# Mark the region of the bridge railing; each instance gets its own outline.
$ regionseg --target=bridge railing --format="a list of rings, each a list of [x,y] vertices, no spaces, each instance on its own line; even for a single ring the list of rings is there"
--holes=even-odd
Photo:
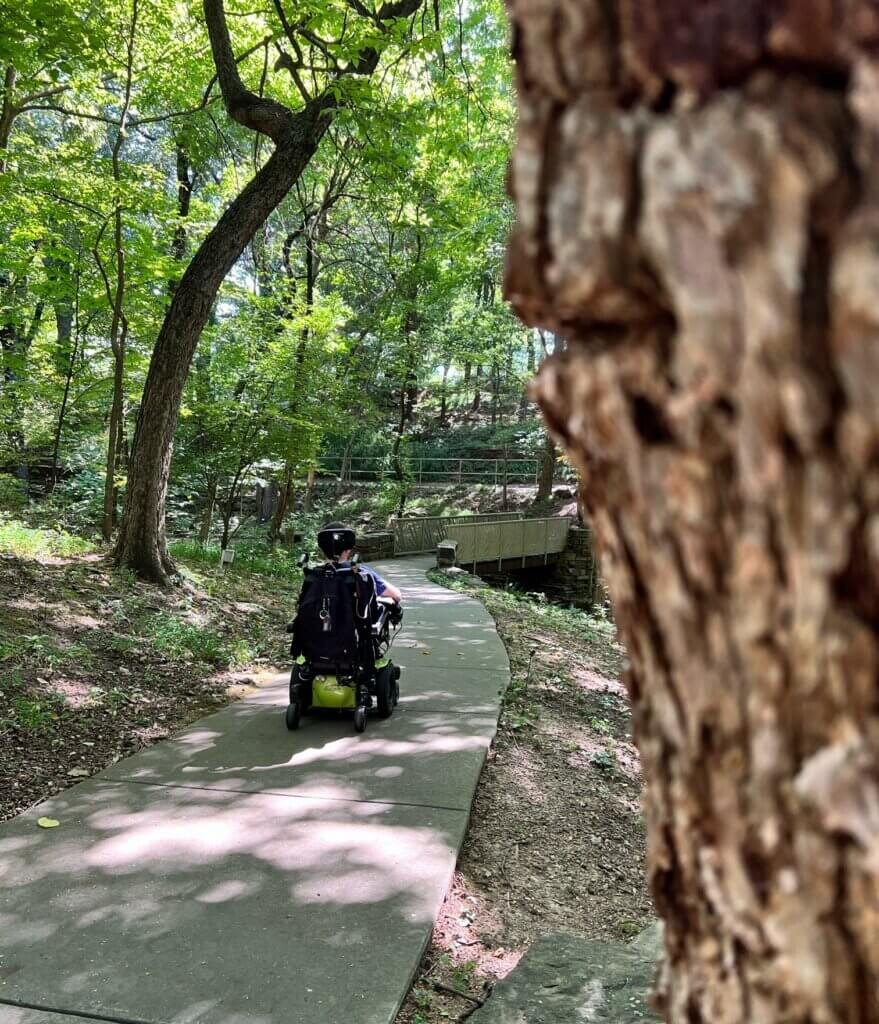
[[[519,512],[506,512],[452,517],[396,517],[391,520],[390,528],[394,534],[396,554],[433,553],[441,541],[446,538],[451,527],[460,524],[488,524],[521,520],[524,516]]]
[[[427,457],[403,459],[408,477],[416,483],[481,483],[500,486],[505,482],[511,485],[533,485],[538,482],[541,464],[539,459],[518,458],[498,459],[462,458],[438,458]],[[394,474],[390,460],[386,457],[354,457],[346,461],[340,456],[329,456],[322,458],[318,474],[348,481],[380,481],[393,478]],[[559,467],[559,477],[564,475]]]
[[[565,549],[572,520],[564,517],[551,517],[539,519],[522,519],[517,521],[471,522],[450,525],[446,532],[446,539],[457,542],[456,561],[460,566],[469,566],[497,562],[499,567],[512,561],[521,561],[523,568],[529,558],[543,557],[545,562],[552,555],[559,554]]]

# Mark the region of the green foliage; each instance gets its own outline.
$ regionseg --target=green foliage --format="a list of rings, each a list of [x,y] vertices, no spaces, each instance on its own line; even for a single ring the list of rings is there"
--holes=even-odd
[[[39,733],[48,732],[53,728],[59,717],[57,702],[52,700],[34,700],[24,696],[14,698],[12,705],[12,713],[10,718],[0,719],[0,729],[9,728],[14,728],[23,732]]]
[[[0,513],[20,513],[27,504],[27,492],[25,484],[20,480],[10,474],[0,472]]]
[[[211,627],[184,621],[177,617],[166,613],[157,613],[146,625],[142,633],[147,637],[153,650],[162,654],[171,660],[184,661],[196,661],[221,668],[236,668],[251,662],[256,654],[249,641],[238,638],[221,636]]]
[[[539,354],[535,333],[523,330],[500,295],[503,250],[512,215],[503,190],[515,113],[502,0],[439,0],[438,18],[401,18],[381,29],[355,5],[304,0],[289,21],[301,38],[289,46],[276,8],[227,1],[228,26],[244,84],[297,110],[306,92],[331,91],[343,101],[309,166],[226,279],[196,353],[178,423],[167,508],[169,533],[187,539],[199,537],[207,512],[214,511],[208,541],[235,541],[254,523],[249,501],[256,482],[293,477],[293,511],[301,501],[301,480],[326,455],[348,451],[385,457],[385,480],[392,480],[391,449],[404,451],[404,473],[423,455],[535,454],[543,432],[521,390]],[[92,535],[100,525],[114,368],[111,333],[117,255],[113,226],[118,211],[125,269],[122,457],[112,472],[123,501],[132,440],[146,373],[172,288],[192,253],[272,150],[223,114],[201,7],[165,3],[140,4],[135,25],[129,0],[76,4],[69,0],[0,1],[0,63],[16,67],[10,98],[17,105],[0,175],[0,324],[5,336],[0,404],[0,459],[35,470],[29,490],[43,522],[72,534]],[[382,67],[377,75],[334,77],[333,67],[356,63],[366,46],[378,50]],[[407,482],[387,484],[378,509],[386,517],[412,498]],[[269,40],[286,52],[301,52],[309,69],[298,81],[261,41]],[[26,497],[20,484],[0,476],[0,508],[17,515]],[[252,554],[251,567],[275,577],[288,573],[287,559]],[[130,86],[132,104],[123,133],[120,100]],[[131,35],[131,69],[124,58]]]
[[[235,543],[235,562],[221,571],[231,574],[249,573],[288,580],[301,580],[302,571],[297,562],[302,548],[289,549],[278,547],[272,550],[262,541]],[[202,545],[194,541],[175,541],[171,546],[171,552],[173,556],[187,562],[216,568],[219,573],[221,550],[219,545]]]
[[[593,753],[590,757],[590,764],[601,773],[609,775],[613,774],[618,768],[618,763],[615,753],[611,750],[601,750]]]
[[[0,552],[16,555],[20,557],[51,556],[69,557],[88,553],[94,549],[90,542],[60,530],[34,529],[19,521],[0,516]]]
[[[472,960],[468,960],[455,965],[452,974],[452,987],[462,993],[468,992],[472,986],[477,966],[477,962]]]
[[[150,637],[153,649],[163,654],[172,660],[189,661],[194,659],[211,665],[226,667],[236,663],[237,654],[235,646],[217,635],[213,629],[182,621],[177,617],[163,613],[157,613],[149,623],[144,632]]]

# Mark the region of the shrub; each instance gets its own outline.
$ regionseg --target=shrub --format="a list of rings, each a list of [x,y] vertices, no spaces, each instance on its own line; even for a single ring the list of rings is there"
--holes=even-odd
[[[7,473],[0,473],[0,512],[18,513],[26,506],[28,499],[26,486],[23,481]]]
[[[53,556],[68,557],[88,553],[94,550],[94,546],[91,542],[63,531],[47,529],[34,529],[19,521],[0,515],[0,551],[23,557]]]

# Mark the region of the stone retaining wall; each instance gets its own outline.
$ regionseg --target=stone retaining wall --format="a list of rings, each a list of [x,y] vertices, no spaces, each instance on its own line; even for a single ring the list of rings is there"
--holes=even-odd
[[[366,562],[394,558],[394,534],[390,532],[375,532],[359,535],[358,537],[356,550],[360,556],[362,561]]]
[[[532,945],[515,969],[496,985],[488,1001],[471,1016],[471,1024],[641,1024],[661,1020],[648,1004],[662,949],[662,933],[658,925],[652,925],[630,945],[584,940],[578,936],[562,933],[545,935]]]
[[[567,546],[560,556],[547,579],[544,590],[550,600],[586,609],[602,605],[606,599],[606,594],[593,544],[592,531],[587,527],[572,526],[569,532]]]

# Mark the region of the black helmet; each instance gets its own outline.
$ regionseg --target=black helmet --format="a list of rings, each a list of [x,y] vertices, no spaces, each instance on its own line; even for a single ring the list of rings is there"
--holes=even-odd
[[[317,535],[318,544],[325,557],[336,561],[343,553],[352,550],[356,543],[356,535],[353,529],[340,522],[331,522],[324,526]]]

